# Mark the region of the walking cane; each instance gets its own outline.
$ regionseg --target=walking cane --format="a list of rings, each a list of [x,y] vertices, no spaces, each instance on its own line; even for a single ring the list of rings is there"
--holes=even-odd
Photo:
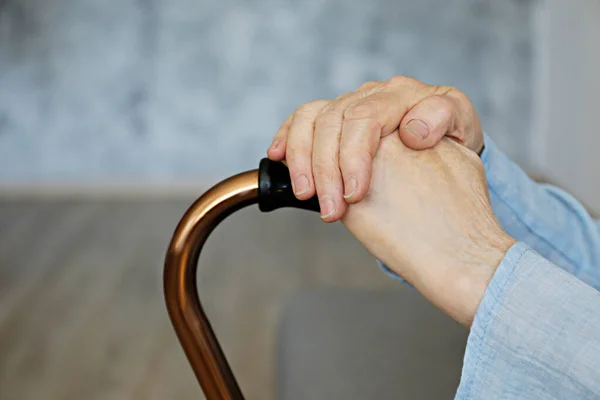
[[[229,178],[214,186],[204,194],[189,208],[180,221],[174,233],[166,255],[164,274],[164,291],[166,304],[171,321],[181,344],[207,400],[243,400],[243,395],[229,365],[200,302],[196,282],[197,263],[205,241],[216,226],[227,217],[239,209],[258,203],[259,208],[263,213],[286,207],[298,208],[319,212],[317,197],[304,201],[299,201],[294,197],[287,166],[264,158],[259,165],[259,169],[242,173]]]

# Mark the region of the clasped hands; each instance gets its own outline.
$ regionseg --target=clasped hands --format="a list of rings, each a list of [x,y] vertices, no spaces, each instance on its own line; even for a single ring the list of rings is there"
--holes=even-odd
[[[345,94],[334,100],[319,100],[302,105],[283,123],[267,152],[270,159],[277,161],[285,160],[289,168],[295,194],[300,200],[318,195],[323,221],[330,222],[340,220],[362,245],[391,269],[409,282],[430,301],[461,324],[470,326],[488,284],[500,262],[515,240],[506,234],[494,216],[489,198],[484,167],[478,155],[482,150],[484,140],[480,121],[468,97],[453,87],[427,85],[412,78],[395,77],[386,82],[367,82],[354,92]]]

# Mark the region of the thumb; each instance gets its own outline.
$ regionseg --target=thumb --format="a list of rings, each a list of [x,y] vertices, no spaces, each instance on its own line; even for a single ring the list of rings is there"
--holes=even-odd
[[[399,134],[400,138],[405,145],[412,149],[419,150],[433,147],[446,135],[454,131],[455,108],[452,100],[446,97],[435,95],[427,98],[418,103],[409,111],[405,115],[400,123],[399,130]]]

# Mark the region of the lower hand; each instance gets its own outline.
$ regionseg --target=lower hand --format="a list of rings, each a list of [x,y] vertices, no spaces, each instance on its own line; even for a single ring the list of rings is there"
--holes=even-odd
[[[489,200],[485,174],[482,163],[475,153],[449,139],[444,139],[434,148],[416,152],[406,147],[397,135],[390,135],[382,139],[374,163],[370,189],[362,201],[349,206],[342,221],[357,239],[376,257],[409,282],[430,301],[463,325],[470,326],[485,290],[504,254],[515,241],[504,232],[494,215]]]

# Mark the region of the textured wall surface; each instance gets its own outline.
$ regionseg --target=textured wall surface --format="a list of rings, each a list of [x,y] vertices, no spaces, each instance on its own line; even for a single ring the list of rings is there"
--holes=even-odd
[[[312,99],[333,97],[371,79],[386,79],[395,74],[411,75],[427,82],[456,85],[472,97],[486,128],[506,151],[521,162],[525,162],[530,107],[531,3],[524,0],[434,0],[408,1],[378,0],[365,1],[329,0],[307,1],[279,0],[0,0],[0,182],[73,181],[169,181],[219,178],[257,165],[278,125],[298,104]]]

